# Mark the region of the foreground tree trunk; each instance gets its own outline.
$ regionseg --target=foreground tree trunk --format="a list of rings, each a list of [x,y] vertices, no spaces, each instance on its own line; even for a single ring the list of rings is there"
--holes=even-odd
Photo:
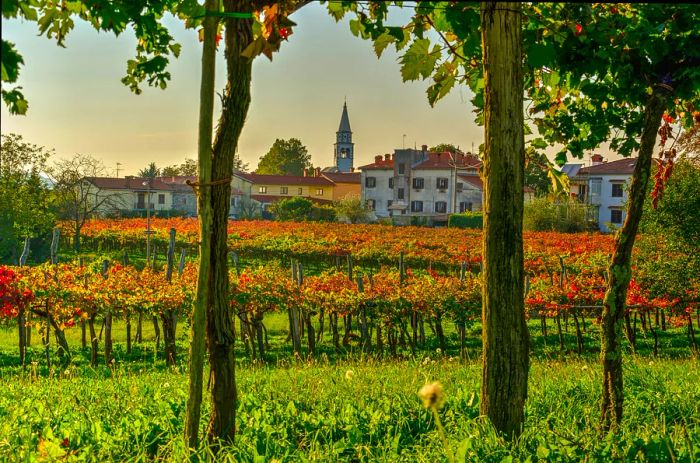
[[[199,238],[199,261],[197,287],[191,325],[189,359],[189,393],[187,402],[185,424],[185,440],[190,449],[197,449],[203,387],[203,369],[205,354],[205,332],[206,316],[210,299],[211,263],[211,248],[212,212],[209,188],[199,188],[198,195]],[[203,21],[204,35],[203,40],[198,137],[199,184],[211,183],[213,114],[214,102],[217,18],[209,15]],[[204,5],[206,11],[219,11],[219,0],[206,0]]]
[[[601,324],[601,359],[603,366],[603,382],[601,402],[601,424],[604,431],[616,428],[621,421],[623,410],[623,384],[621,344],[628,286],[631,278],[631,256],[641,217],[650,174],[653,151],[665,106],[665,90],[657,87],[649,97],[645,110],[645,118],[638,158],[629,189],[625,222],[615,237],[615,248],[608,271],[608,282],[603,304],[603,310]]]
[[[481,7],[482,42],[485,89],[484,223],[483,244],[483,294],[482,298],[483,348],[483,363],[481,397],[481,414],[487,416],[497,430],[510,437],[515,437],[521,433],[524,420],[524,406],[527,395],[529,337],[525,318],[522,222],[523,212],[524,159],[522,51],[520,4],[511,2],[505,3],[485,2]]]
[[[212,406],[207,432],[209,443],[232,442],[235,434],[235,414],[237,403],[237,395],[235,379],[234,328],[229,302],[227,231],[231,189],[231,176],[235,152],[251,100],[252,59],[242,56],[242,52],[252,41],[252,20],[228,18],[226,22],[225,53],[227,65],[227,83],[222,99],[222,113],[218,123],[211,167],[211,194],[209,198],[212,214],[212,223],[210,247],[210,275],[206,319],[207,345],[211,369],[210,380]],[[224,9],[228,12],[252,12],[252,3],[240,0],[224,0]]]

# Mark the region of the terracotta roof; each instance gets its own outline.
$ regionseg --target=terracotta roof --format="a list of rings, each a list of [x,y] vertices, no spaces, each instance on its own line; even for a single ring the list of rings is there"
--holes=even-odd
[[[321,176],[326,178],[335,183],[354,183],[359,184],[361,180],[361,175],[359,172],[347,173],[342,173],[322,172]]]
[[[100,189],[133,190],[145,191],[149,188],[142,184],[148,180],[146,178],[130,177],[122,178],[100,177],[85,177],[85,180],[91,183]],[[157,178],[151,180],[150,190],[159,190],[172,191],[174,188]]]
[[[423,169],[451,169],[455,167],[453,164],[455,162],[457,169],[474,168],[478,169],[481,165],[479,158],[468,153],[466,154],[458,154],[454,155],[448,152],[430,152],[427,159],[414,168],[418,170]]]
[[[250,197],[254,200],[263,203],[271,203],[285,199],[289,199],[297,196],[292,195],[264,195],[252,194]],[[302,197],[311,201],[318,204],[332,204],[333,200],[328,200],[312,197],[302,196]]]
[[[471,185],[483,191],[483,183],[482,179],[478,176],[474,175],[458,175],[458,178]]]
[[[383,157],[381,161],[376,161],[370,164],[358,167],[358,169],[362,170],[377,169],[387,169],[394,170],[394,163],[393,159],[387,160],[386,161]]]
[[[637,159],[637,158],[627,158],[595,165],[581,168],[577,174],[577,176],[603,174],[633,174]]]
[[[287,185],[310,186],[332,186],[335,184],[330,180],[323,177],[315,177],[311,176],[307,177],[302,176],[282,175],[272,175],[248,173],[237,172],[232,174],[254,184],[277,185]]]
[[[160,176],[162,177],[157,177],[157,179],[170,186],[172,190],[181,193],[190,193],[194,194],[193,188],[186,184],[188,180],[192,182],[196,181],[196,176]]]
[[[455,167],[451,164],[456,160],[457,168],[459,169],[474,168],[479,169],[482,163],[479,158],[469,153],[465,154],[458,154],[454,155],[448,152],[428,152],[428,158],[413,168],[417,170],[428,169],[451,169]],[[382,159],[367,165],[361,166],[357,169],[365,170],[376,169],[394,169],[394,163],[393,158],[388,160],[384,156]]]

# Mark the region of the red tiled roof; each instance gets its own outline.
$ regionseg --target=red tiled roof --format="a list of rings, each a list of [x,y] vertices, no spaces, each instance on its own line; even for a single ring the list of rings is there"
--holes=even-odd
[[[430,152],[427,159],[413,169],[451,169],[455,167],[454,163],[458,169],[470,168],[474,168],[478,169],[481,165],[479,158],[468,153],[466,154],[457,154],[455,155],[448,152]]]
[[[637,159],[638,158],[627,158],[618,160],[581,168],[577,174],[577,176],[585,175],[606,174],[633,174]]]
[[[478,176],[474,175],[458,175],[458,178],[471,185],[483,191],[483,183],[482,179]]]
[[[326,178],[335,183],[354,183],[359,184],[361,180],[360,179],[360,172],[346,173],[341,173],[321,172],[321,176]]]
[[[378,169],[389,169],[394,170],[394,163],[393,159],[387,160],[383,158],[381,161],[362,166],[357,168],[361,170]]]
[[[311,177],[284,175],[271,175],[250,173],[236,172],[234,175],[255,184],[278,185],[320,186],[332,186],[335,184],[330,180],[323,177]]]
[[[264,195],[252,194],[251,197],[254,200],[263,203],[272,203],[284,199],[288,199],[296,196],[290,195]],[[330,204],[334,201],[312,197],[302,196],[302,197],[318,204]]]
[[[99,189],[136,190],[147,190],[147,186],[142,184],[149,179],[134,177],[119,178],[103,177],[85,177],[85,180],[91,183]],[[157,178],[151,180],[150,190],[161,190],[170,191],[174,188]]]
[[[452,163],[456,162],[458,169],[474,168],[479,169],[482,163],[479,158],[469,153],[465,154],[452,154],[448,152],[429,152],[427,159],[413,168],[417,170],[428,169],[451,169],[455,167]],[[379,169],[394,169],[394,159],[387,160],[383,157],[380,161],[376,161],[370,164],[358,167],[362,170]]]

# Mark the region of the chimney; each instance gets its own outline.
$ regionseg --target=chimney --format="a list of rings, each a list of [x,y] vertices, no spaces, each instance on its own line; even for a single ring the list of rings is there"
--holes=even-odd
[[[308,172],[307,169],[304,169],[303,172],[303,177],[307,177],[308,176]]]
[[[355,169],[352,165],[350,168],[350,172],[353,173],[354,173]]]
[[[387,152],[384,156],[384,160],[386,161],[390,161],[391,157],[392,156],[388,153]]]
[[[320,177],[321,169],[320,167],[316,167],[315,170],[315,175],[316,177]]]
[[[422,144],[422,151],[425,152],[428,150],[428,146],[424,144],[423,146]]]
[[[592,163],[593,166],[598,165],[603,163],[603,156],[600,154],[596,153],[596,154],[591,155],[591,159]]]
[[[380,155],[376,155],[375,158],[375,163],[380,163],[382,160],[382,156]]]

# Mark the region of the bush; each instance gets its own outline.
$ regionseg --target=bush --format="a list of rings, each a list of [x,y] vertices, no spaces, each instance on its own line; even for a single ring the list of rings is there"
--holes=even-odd
[[[568,233],[573,233],[597,229],[594,222],[588,220],[588,206],[572,198],[568,198],[558,202],[553,202],[546,198],[536,198],[525,203],[523,225],[523,230],[534,231],[556,231]]]
[[[302,197],[292,197],[283,199],[274,203],[270,207],[270,211],[275,215],[275,219],[279,221],[301,221],[308,220],[312,212],[313,204],[310,200]]]
[[[322,222],[335,222],[337,218],[336,210],[332,206],[322,205],[313,205],[309,216],[309,220],[313,221]]]
[[[368,223],[370,220],[370,211],[360,197],[354,196],[356,197],[349,197],[336,202],[334,207],[338,217],[340,217],[350,223]]]
[[[466,213],[454,214],[450,214],[448,221],[448,227],[465,228],[479,228],[479,229],[483,227],[483,212],[464,212]]]

